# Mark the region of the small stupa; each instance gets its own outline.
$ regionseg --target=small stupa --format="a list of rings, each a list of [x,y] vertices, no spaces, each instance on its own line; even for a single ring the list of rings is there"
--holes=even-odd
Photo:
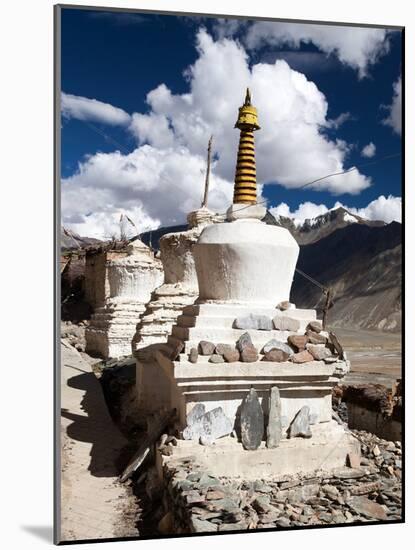
[[[154,289],[159,286],[163,278],[163,268],[160,260],[155,258],[154,254],[140,239],[136,239],[121,249],[97,251],[90,260],[92,274],[90,284],[102,289],[98,297],[95,309],[85,333],[86,341],[86,352],[106,358],[115,358],[131,354],[131,342],[139,316],[143,313]]]
[[[176,458],[199,452],[198,459],[217,475],[242,475],[252,479],[344,466],[348,452],[356,451],[356,444],[342,426],[332,419],[331,393],[333,387],[350,367],[342,352],[335,347],[317,319],[315,310],[298,309],[288,301],[300,247],[288,230],[262,222],[267,209],[257,201],[254,132],[260,129],[257,112],[248,89],[235,126],[240,130],[233,203],[227,211],[227,223],[208,225],[203,230],[193,251],[200,295],[194,305],[186,306],[173,327],[166,347],[155,352],[157,389],[152,396],[152,410],[175,408],[178,412],[177,428],[184,436],[173,451]],[[256,428],[262,432],[252,435],[243,432],[251,424],[249,407],[255,408]],[[226,436],[233,429],[242,433],[242,445],[237,438]],[[195,423],[194,419],[198,410],[206,412]],[[200,442],[209,446],[197,450]],[[266,429],[265,423],[276,422]],[[260,419],[264,417],[263,434]]]

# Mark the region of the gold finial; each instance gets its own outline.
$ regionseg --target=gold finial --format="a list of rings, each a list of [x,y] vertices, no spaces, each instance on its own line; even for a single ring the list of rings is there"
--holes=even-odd
[[[251,96],[249,88],[248,89],[247,87],[245,100],[244,105],[246,106],[250,106],[251,104]]]
[[[239,115],[235,127],[241,130],[239,145],[235,177],[234,194],[233,203],[241,203],[256,204],[257,200],[256,193],[256,170],[255,159],[254,136],[253,132],[260,129],[258,121],[257,109],[251,105],[251,96],[249,88],[247,88],[244,105],[239,108]]]

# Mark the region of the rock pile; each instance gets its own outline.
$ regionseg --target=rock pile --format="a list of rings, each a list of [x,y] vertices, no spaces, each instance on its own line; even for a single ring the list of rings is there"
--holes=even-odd
[[[165,501],[170,515],[170,533],[207,532],[216,532],[318,525],[349,524],[383,521],[401,521],[401,476],[402,460],[400,443],[386,441],[366,432],[352,432],[360,440],[362,457],[348,456],[354,467],[344,467],[328,473],[321,471],[306,476],[284,477],[273,480],[259,480],[254,482],[214,477],[199,467],[194,456],[179,460],[169,459],[164,465],[166,485]]]
[[[259,360],[267,362],[281,362],[290,361],[297,364],[315,361],[323,361],[328,364],[346,360],[345,355],[334,333],[323,332],[320,321],[313,321],[308,324],[305,334],[291,334],[285,339],[280,340],[273,338],[266,343],[260,351],[255,347],[248,331],[242,334],[234,346],[222,343],[216,343],[204,340],[200,341],[197,348],[191,348],[188,358],[191,363],[197,363],[200,357],[209,357],[208,361],[212,363],[255,362]],[[299,321],[293,318],[278,316],[272,320],[266,315],[251,315],[235,319],[234,324],[235,328],[246,330],[259,330],[266,331],[277,330],[285,332],[296,332],[299,328]]]

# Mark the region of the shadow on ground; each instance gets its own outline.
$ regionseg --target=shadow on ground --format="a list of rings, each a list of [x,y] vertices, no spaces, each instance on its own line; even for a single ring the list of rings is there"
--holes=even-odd
[[[133,452],[126,440],[113,422],[109,414],[99,382],[93,373],[85,373],[68,378],[68,386],[85,392],[81,402],[81,408],[85,411],[86,416],[73,413],[66,409],[61,409],[61,415],[73,422],[67,428],[67,434],[70,439],[89,443],[92,445],[90,454],[91,458],[88,468],[92,475],[98,477],[116,477],[122,472]]]

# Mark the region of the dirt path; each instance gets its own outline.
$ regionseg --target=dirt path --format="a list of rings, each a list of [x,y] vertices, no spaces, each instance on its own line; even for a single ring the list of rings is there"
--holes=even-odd
[[[137,503],[128,486],[120,484],[117,479],[120,468],[117,462],[127,441],[115,426],[110,418],[99,383],[90,366],[72,346],[62,344],[61,417],[61,460],[62,464],[61,491],[61,541],[137,536],[138,532],[135,524],[137,512]]]
[[[397,378],[401,378],[401,363],[402,359],[401,354],[401,334],[385,333],[378,331],[343,329],[338,328],[335,331],[347,353],[347,355],[351,362],[351,372],[345,377],[344,382],[353,384],[378,383],[390,388]]]

